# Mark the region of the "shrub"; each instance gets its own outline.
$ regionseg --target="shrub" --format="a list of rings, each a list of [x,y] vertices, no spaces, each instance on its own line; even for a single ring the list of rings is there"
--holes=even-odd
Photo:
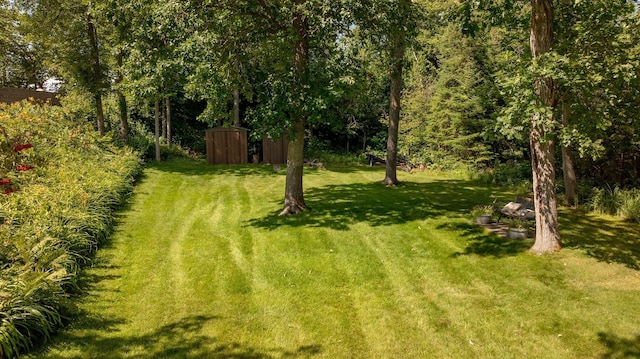
[[[519,187],[522,189],[530,187],[531,178],[532,178],[531,166],[529,162],[511,162],[507,163],[495,163],[493,168],[488,168],[478,172],[476,177],[480,181],[487,184],[511,187]]]
[[[3,269],[0,280],[0,357],[12,357],[36,344],[36,340],[46,341],[73,308],[69,295],[77,290],[76,276],[82,266],[88,262],[92,253],[107,237],[113,226],[113,212],[132,188],[134,178],[142,166],[137,153],[128,148],[116,146],[112,137],[99,137],[90,122],[78,118],[82,111],[47,106],[14,105],[0,107],[0,176],[3,192],[0,196],[0,265]]]

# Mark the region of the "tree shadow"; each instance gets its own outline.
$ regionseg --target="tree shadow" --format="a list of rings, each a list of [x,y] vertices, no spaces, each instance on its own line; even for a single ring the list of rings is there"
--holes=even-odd
[[[256,348],[236,342],[222,343],[217,338],[207,335],[201,334],[204,327],[214,321],[224,319],[220,317],[200,315],[186,317],[145,334],[124,336],[118,335],[120,326],[127,323],[123,318],[107,319],[85,313],[75,324],[73,330],[60,334],[56,341],[63,343],[77,343],[82,349],[82,354],[64,357],[76,359],[95,357],[106,358],[118,358],[127,357],[139,359],[168,358],[226,358],[249,359],[295,357],[311,357],[322,353],[322,346],[317,344],[299,346],[296,350],[288,350],[281,348]],[[55,357],[44,350],[39,353],[39,357],[46,358]]]
[[[181,159],[173,159],[165,162],[156,162],[154,161],[147,163],[146,168],[155,169],[159,171],[178,174],[188,176],[211,176],[218,175],[243,177],[247,176],[264,177],[286,176],[286,165],[243,164],[233,165],[220,165],[210,164],[203,160]],[[324,170],[307,166],[304,166],[304,176],[321,174]],[[351,171],[353,172],[361,170],[361,167],[354,167]]]
[[[640,335],[638,335],[634,338],[629,339],[620,337],[610,333],[600,333],[598,334],[600,342],[607,348],[607,352],[603,356],[604,359],[623,358],[640,358]]]
[[[247,221],[247,225],[272,230],[283,226],[321,228],[329,228],[337,230],[347,230],[356,223],[367,223],[372,226],[387,226],[442,216],[462,217],[468,215],[473,207],[480,204],[486,204],[494,193],[489,189],[475,186],[471,182],[459,180],[439,180],[426,183],[405,182],[395,187],[387,187],[380,182],[370,183],[332,184],[306,190],[304,199],[311,210],[300,215],[283,217],[278,217],[276,212]]]
[[[533,243],[531,239],[523,240],[512,240],[493,233],[488,233],[480,226],[468,223],[452,223],[438,226],[437,229],[447,229],[459,232],[461,237],[466,239],[467,245],[464,251],[455,253],[451,256],[456,257],[467,255],[475,255],[499,258],[509,256],[513,256],[527,251]]]
[[[632,269],[640,270],[640,225],[591,214],[583,210],[571,210],[567,209],[561,211],[560,219],[561,237],[565,247],[583,250],[590,256],[606,263],[618,263],[623,264]]]
[[[251,164],[229,165],[212,165],[203,160],[179,159],[174,159],[166,162],[149,162],[146,166],[147,168],[154,169],[164,172],[173,173],[189,176],[196,176],[219,175],[244,177],[245,176],[253,176],[264,177],[275,176],[279,174],[284,175],[286,171],[286,166],[282,166],[283,169],[278,172],[274,171],[274,167],[270,165],[255,165]]]

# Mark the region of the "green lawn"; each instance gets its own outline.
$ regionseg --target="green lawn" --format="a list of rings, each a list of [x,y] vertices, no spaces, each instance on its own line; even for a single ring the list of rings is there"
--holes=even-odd
[[[507,241],[472,225],[468,214],[475,205],[507,200],[513,196],[460,178],[422,174],[399,173],[403,186],[389,189],[378,183],[384,177],[382,168],[309,169],[305,174],[305,198],[312,211],[296,217],[280,218],[275,216],[281,208],[285,176],[266,166],[221,167],[185,160],[174,160],[147,169],[128,207],[121,212],[118,226],[110,244],[99,251],[94,267],[86,272],[88,294],[80,299],[80,314],[72,326],[57,337],[53,345],[32,357],[44,358],[478,358],[616,358],[640,356],[640,227],[605,217],[562,211],[562,234],[568,247],[557,255],[538,257],[526,251],[530,243]]]

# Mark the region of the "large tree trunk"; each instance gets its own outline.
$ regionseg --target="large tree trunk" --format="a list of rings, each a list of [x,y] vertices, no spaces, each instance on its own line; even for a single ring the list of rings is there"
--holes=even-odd
[[[398,184],[397,175],[397,156],[398,132],[400,117],[400,105],[403,82],[402,74],[404,57],[406,45],[406,37],[405,30],[402,23],[398,23],[396,29],[393,29],[392,37],[393,41],[391,72],[391,78],[390,101],[388,131],[385,177],[383,183],[390,186]],[[402,0],[404,10],[409,12],[409,6],[406,0]]]
[[[119,113],[121,128],[121,135],[124,141],[127,142],[129,134],[128,109],[126,99],[121,89],[117,88],[116,93],[117,91]],[[119,51],[117,58],[117,62],[118,68],[116,75],[116,84],[121,84],[123,77],[121,72],[123,64],[123,58],[122,51]]]
[[[562,146],[562,157],[563,175],[565,190],[565,194],[567,202],[570,206],[576,206],[577,188],[577,183],[572,153],[570,148],[566,146]],[[570,113],[569,106],[566,102],[563,102],[562,107],[562,122],[563,126],[568,126]]]
[[[155,132],[154,130],[155,138],[155,153],[156,161],[159,162],[161,161],[160,144],[160,104],[158,99],[156,99],[155,102]]]
[[[171,109],[170,98],[166,96],[165,101],[165,106],[166,114],[165,118],[166,122],[166,138],[167,144],[171,144],[172,140],[171,139],[172,134],[171,133]]]
[[[99,57],[99,51],[97,39],[97,33],[90,13],[90,9],[87,9],[86,19],[87,23],[87,34],[89,39],[91,63],[92,67],[93,77],[91,85],[96,107],[96,116],[98,131],[102,137],[105,133],[104,114],[103,110],[101,77],[102,77],[101,68]]]
[[[557,204],[555,189],[554,148],[553,131],[553,110],[537,112],[532,116],[531,123],[530,143],[531,147],[534,197],[536,220],[536,235],[535,242],[531,250],[539,254],[553,252],[559,250],[561,246],[558,224]],[[534,58],[550,51],[553,41],[553,6],[551,0],[532,0],[531,27],[530,38],[531,50]],[[537,80],[534,86],[541,101],[550,109],[554,104],[554,84],[551,78]]]
[[[303,174],[305,122],[306,118],[302,108],[302,104],[296,101],[291,112],[293,126],[291,129],[293,133],[289,134],[290,138],[288,146],[287,161],[287,167],[285,191],[284,208],[280,214],[282,216],[289,214],[297,214],[307,209],[303,195]],[[293,27],[296,34],[293,57],[294,67],[294,77],[292,87],[292,97],[297,100],[300,91],[304,91],[303,84],[305,80],[308,63],[308,53],[309,49],[308,32],[308,23],[301,7],[307,0],[296,0],[294,3],[295,9],[293,17]]]

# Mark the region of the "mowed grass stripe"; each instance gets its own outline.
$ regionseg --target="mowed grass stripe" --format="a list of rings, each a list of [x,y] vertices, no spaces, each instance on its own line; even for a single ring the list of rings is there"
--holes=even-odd
[[[111,245],[99,252],[96,266],[87,275],[96,282],[80,305],[85,315],[69,331],[62,333],[49,351],[35,356],[46,358],[271,358],[294,357],[342,358],[484,358],[488,357],[597,358],[621,349],[633,350],[633,339],[640,331],[640,274],[622,265],[600,263],[576,250],[566,249],[556,256],[538,257],[525,252],[529,243],[508,242],[471,225],[466,213],[474,206],[510,196],[456,177],[399,173],[403,186],[388,189],[378,182],[384,175],[380,168],[307,169],[304,192],[311,211],[295,217],[280,218],[275,215],[282,204],[284,172],[275,173],[269,166],[213,166],[186,160],[176,160],[148,168],[128,210],[124,211]],[[616,341],[621,345],[604,345]]]

